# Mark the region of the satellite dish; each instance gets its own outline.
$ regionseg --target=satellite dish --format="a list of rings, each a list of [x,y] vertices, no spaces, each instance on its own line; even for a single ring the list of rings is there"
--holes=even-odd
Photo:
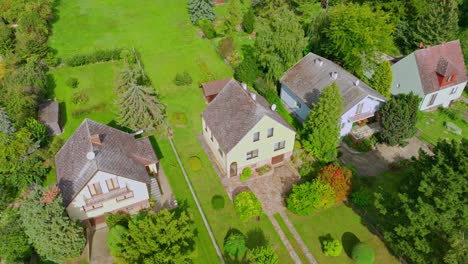
[[[91,151],[92,152],[88,152],[86,155],[87,159],[89,160],[93,160],[95,157],[95,153]]]

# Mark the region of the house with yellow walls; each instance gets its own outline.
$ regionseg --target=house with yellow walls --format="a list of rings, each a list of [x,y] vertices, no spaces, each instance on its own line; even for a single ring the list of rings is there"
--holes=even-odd
[[[232,78],[226,82],[221,82],[223,87],[219,87],[219,92],[202,113],[203,137],[209,147],[219,166],[228,177],[238,176],[246,166],[254,169],[264,165],[274,165],[279,164],[291,157],[295,139],[295,130],[275,111],[277,106],[271,105],[261,96],[249,90],[245,84],[241,84]]]

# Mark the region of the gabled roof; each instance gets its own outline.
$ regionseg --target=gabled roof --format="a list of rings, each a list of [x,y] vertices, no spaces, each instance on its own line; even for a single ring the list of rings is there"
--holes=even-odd
[[[344,112],[346,112],[366,97],[371,96],[382,101],[386,101],[386,98],[353,75],[335,63],[327,59],[313,53],[309,53],[285,73],[279,81],[285,85],[307,104],[310,106],[318,102],[321,92],[327,87],[336,82],[339,87],[344,100]],[[333,77],[335,73],[336,78]]]
[[[157,163],[158,160],[155,154],[148,138],[143,138],[135,139],[132,135],[114,128],[95,122],[86,118],[57,154],[55,158],[57,177],[58,182],[66,207],[74,198],[87,184],[90,179],[99,171],[101,171],[145,183],[150,183],[150,179],[146,170],[145,165]],[[94,159],[90,160],[86,157],[92,151],[95,155]]]
[[[246,134],[264,117],[269,117],[290,130],[294,131],[284,119],[275,111],[271,110],[269,103],[261,96],[243,88],[236,80],[230,80],[217,96],[207,107],[202,114],[204,120],[218,142],[221,149],[226,153],[233,149]],[[252,97],[252,94],[255,94],[255,101]]]
[[[450,86],[468,81],[468,77],[467,77],[463,54],[459,40],[452,41],[435,46],[417,50],[414,52],[415,58],[423,88],[424,94],[429,94],[445,88],[446,87],[441,87],[436,73],[446,77],[456,74],[457,75],[455,83],[451,83]]]
[[[59,122],[60,121],[59,116],[59,103],[56,101],[49,100],[39,106],[38,115],[38,117],[39,121],[43,123],[48,129],[50,134],[53,135],[57,135],[62,133]]]

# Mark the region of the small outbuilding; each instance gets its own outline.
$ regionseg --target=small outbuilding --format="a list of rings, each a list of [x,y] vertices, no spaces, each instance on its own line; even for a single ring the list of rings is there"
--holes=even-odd
[[[201,84],[201,88],[202,88],[205,99],[209,104],[218,94],[232,79],[230,78],[224,78],[226,79],[222,79],[204,83]]]
[[[51,136],[59,135],[63,133],[60,123],[59,103],[57,101],[49,100],[48,101],[44,103],[39,106],[38,117],[39,115],[39,121],[43,123],[48,129]]]

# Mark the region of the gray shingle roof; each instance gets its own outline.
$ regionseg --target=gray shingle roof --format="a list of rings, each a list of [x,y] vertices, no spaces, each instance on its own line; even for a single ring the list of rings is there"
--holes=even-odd
[[[240,84],[235,80],[231,80],[226,85],[212,102],[206,108],[202,114],[205,121],[224,153],[227,153],[234,148],[237,144],[263,117],[268,116],[282,125],[293,130],[285,120],[275,111],[271,110],[269,103],[261,96],[257,94],[255,101],[251,96],[252,92],[248,90],[244,90]]]
[[[62,133],[62,129],[60,128],[59,107],[59,103],[56,101],[49,100],[39,106],[38,114],[38,118],[40,122],[41,122],[48,128],[50,136],[51,135],[58,135]]]
[[[102,171],[148,184],[150,183],[150,179],[146,170],[145,165],[159,162],[148,138],[143,138],[135,139],[132,135],[88,119],[86,118],[57,154],[55,158],[57,177],[58,182],[66,207],[70,203],[77,194],[86,186],[88,182],[98,171]],[[92,135],[99,135],[100,143],[95,145],[90,141]],[[96,153],[94,160],[88,160],[86,154],[90,152]]]
[[[369,95],[386,102],[386,98],[360,80],[358,85],[355,84],[359,79],[335,63],[329,60],[315,54],[309,53],[283,75],[279,82],[285,85],[307,104],[310,105],[318,102],[319,97],[324,88],[330,86],[335,81],[338,85],[344,100],[344,113],[350,109],[360,101]],[[332,78],[333,73],[337,73],[337,79]]]

